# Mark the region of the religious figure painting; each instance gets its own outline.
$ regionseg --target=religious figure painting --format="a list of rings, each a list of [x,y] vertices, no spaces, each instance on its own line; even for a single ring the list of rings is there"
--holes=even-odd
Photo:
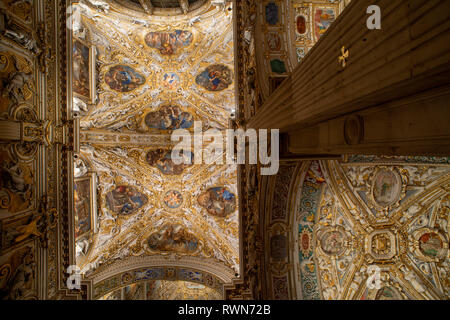
[[[176,73],[170,72],[164,74],[162,83],[164,88],[168,90],[174,90],[179,86],[180,82],[180,78]]]
[[[162,55],[172,55],[177,54],[178,50],[179,49],[190,46],[193,40],[193,35],[190,31],[184,30],[176,30],[172,32],[151,32],[146,35],[145,40],[146,44],[151,48],[158,49]]]
[[[381,170],[375,175],[373,183],[373,197],[376,203],[382,207],[386,207],[392,205],[397,202],[401,194],[402,185],[401,178],[398,173],[394,172],[390,170]]]
[[[191,151],[187,155],[181,152],[181,156],[185,158],[182,164],[175,164],[172,158],[172,151],[168,150],[158,149],[157,150],[149,151],[146,156],[146,161],[150,166],[158,168],[162,174],[167,175],[178,175],[182,174],[185,169],[192,166],[194,162],[194,155]]]
[[[95,60],[95,51],[93,46],[88,46],[83,42],[79,40],[75,40],[73,43],[73,58],[72,77],[72,81],[73,91],[76,96],[81,98],[91,103],[95,100],[95,75],[94,70]]]
[[[162,227],[159,231],[150,235],[147,242],[150,249],[154,251],[159,251],[185,253],[192,253],[196,251],[199,245],[199,240],[193,235],[186,230],[186,228],[181,225],[167,225]]]
[[[322,235],[320,239],[320,244],[323,251],[328,255],[339,255],[343,252],[345,248],[344,246],[345,236],[342,231],[338,230],[329,230]]]
[[[87,178],[76,179],[74,185],[74,200],[75,222],[75,238],[78,238],[87,233],[91,231],[92,225],[92,213],[91,200],[93,191],[91,187],[91,177],[85,177]]]
[[[145,77],[132,68],[128,66],[122,65],[118,65],[109,69],[109,70],[105,75],[105,81],[111,89],[121,93],[125,93],[130,92],[145,84],[146,80]]]
[[[296,19],[296,31],[299,35],[303,35],[306,33],[307,29],[306,17],[303,15],[298,15]]]
[[[274,2],[271,2],[267,4],[265,8],[266,18],[266,22],[270,25],[277,25],[279,22],[279,9],[278,5]]]
[[[233,213],[236,209],[236,196],[224,187],[215,187],[207,190],[198,196],[198,203],[207,210],[208,213],[214,216],[221,217],[225,217]]]
[[[133,213],[147,204],[148,200],[147,196],[138,191],[135,187],[121,185],[123,186],[118,186],[106,195],[106,205],[108,209],[117,214],[124,215],[128,215]]]
[[[281,39],[279,34],[275,32],[269,32],[267,35],[267,41],[269,50],[274,51],[279,51],[281,48]]]
[[[440,258],[443,254],[445,250],[443,243],[440,237],[435,233],[424,233],[419,239],[419,248],[422,253],[426,256],[433,258]]]
[[[0,152],[0,171],[1,175],[0,182],[0,189],[1,209],[5,209],[11,213],[15,213],[23,211],[30,207],[33,194],[33,176],[31,168],[25,164],[12,159],[7,152]]]
[[[321,36],[325,33],[334,21],[335,21],[336,17],[335,9],[331,8],[316,8],[314,18],[314,22],[315,34],[316,40],[319,40]]]
[[[375,300],[403,300],[403,298],[402,296],[396,288],[390,286],[386,286],[378,290],[376,295]]]
[[[233,78],[232,71],[227,66],[219,64],[215,64],[208,67],[196,77],[196,83],[204,88],[209,91],[221,91],[228,88],[233,82]]]
[[[176,106],[163,106],[157,111],[148,113],[145,118],[145,123],[148,128],[152,129],[165,130],[188,129],[192,127],[194,121],[193,117],[190,113],[182,111],[180,107]]]

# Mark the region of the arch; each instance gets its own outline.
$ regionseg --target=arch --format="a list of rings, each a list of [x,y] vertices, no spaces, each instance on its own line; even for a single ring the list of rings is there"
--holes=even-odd
[[[98,299],[106,294],[131,284],[144,282],[152,280],[177,280],[195,282],[222,291],[224,284],[231,283],[235,275],[234,271],[220,263],[210,259],[188,256],[184,256],[180,257],[173,255],[168,257],[158,256],[130,257],[112,264],[103,268],[101,267],[96,271],[85,278],[93,282],[93,295],[94,299]]]

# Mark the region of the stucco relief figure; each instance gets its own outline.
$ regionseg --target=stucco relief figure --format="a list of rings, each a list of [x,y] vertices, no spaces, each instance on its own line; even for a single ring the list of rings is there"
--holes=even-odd
[[[196,77],[196,83],[204,88],[209,91],[221,91],[228,88],[233,82],[232,77],[232,71],[228,67],[224,65],[216,64],[217,65],[212,65],[207,68]]]
[[[145,118],[145,122],[148,128],[154,129],[165,130],[188,129],[192,127],[194,119],[192,115],[188,112],[184,112],[177,106],[164,106],[159,110],[155,112],[150,112]]]
[[[211,188],[201,194],[198,198],[198,203],[207,210],[209,214],[219,217],[225,217],[232,213],[236,210],[236,196],[224,187],[214,187],[216,188]]]
[[[111,89],[122,93],[126,93],[134,90],[143,85],[147,81],[144,77],[131,67],[122,65],[117,66],[113,67],[105,74],[105,81]]]
[[[3,97],[9,97],[14,103],[19,103],[27,99],[25,92],[25,86],[27,86],[28,90],[35,94],[34,89],[32,84],[33,76],[32,72],[25,72],[21,71],[17,61],[14,57],[14,63],[16,71],[11,73],[8,78],[7,82],[4,86],[4,89],[2,93]]]
[[[147,196],[137,191],[134,187],[126,186],[117,186],[113,191],[109,192],[106,196],[106,204],[107,208],[115,213],[120,214],[127,215],[133,213],[137,210],[143,207],[148,201]]]
[[[151,32],[146,35],[145,40],[146,44],[151,48],[158,49],[162,55],[172,55],[176,54],[178,50],[184,47],[188,47],[193,41],[193,35],[190,31],[182,30],[176,30],[170,33],[168,32]]]
[[[0,184],[1,207],[8,210],[9,212],[14,213],[22,211],[29,207],[32,194],[32,189],[33,177],[30,168],[19,163],[3,157],[6,154],[0,154],[0,171],[1,175]]]
[[[11,256],[7,263],[0,266],[0,299],[5,300],[18,300],[23,298],[33,287],[33,283],[35,275],[35,265],[33,247],[26,247],[21,249],[20,249]]]
[[[322,234],[319,241],[322,249],[327,255],[340,255],[345,249],[344,245],[345,240],[345,236],[342,231],[338,230],[329,230]]]
[[[179,175],[183,173],[185,169],[192,166],[194,162],[194,153],[189,153],[188,157],[184,163],[179,164],[175,164],[172,159],[171,151],[160,149],[156,149],[158,150],[149,151],[146,156],[146,160],[149,165],[157,168],[165,175]],[[189,162],[191,164],[185,164]],[[185,154],[180,154],[183,156]]]
[[[151,235],[148,239],[148,245],[151,250],[158,251],[171,251],[183,253],[191,253],[197,250],[199,242],[197,238],[191,234],[187,232],[183,226],[179,225],[167,225],[169,226],[164,226],[161,230]]]

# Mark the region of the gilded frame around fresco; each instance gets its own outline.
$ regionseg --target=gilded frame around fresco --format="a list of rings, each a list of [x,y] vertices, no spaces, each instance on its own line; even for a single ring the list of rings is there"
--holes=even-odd
[[[97,231],[97,201],[96,197],[97,193],[97,188],[96,177],[94,173],[89,173],[79,178],[75,178],[74,181],[75,185],[78,182],[89,181],[89,200],[90,208],[89,206],[90,224],[90,229],[83,233],[78,236],[77,239],[88,238],[94,235]],[[74,208],[74,212],[76,212],[75,207]]]
[[[73,92],[73,96],[78,98],[84,101],[89,104],[94,104],[96,100],[97,95],[96,90],[96,51],[95,46],[84,41],[78,38],[74,38],[72,42],[71,53],[73,53],[74,43],[78,42],[89,49],[89,96],[84,96],[74,91]],[[73,76],[74,74],[73,69],[73,65],[72,63],[71,71],[72,83],[73,81]]]

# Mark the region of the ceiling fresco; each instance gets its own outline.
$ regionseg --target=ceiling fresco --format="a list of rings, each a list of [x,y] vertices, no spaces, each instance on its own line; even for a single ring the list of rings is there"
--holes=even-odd
[[[239,256],[237,170],[236,165],[223,165],[175,164],[171,157],[172,143],[169,136],[175,129],[186,129],[193,132],[194,121],[202,121],[204,130],[215,128],[221,130],[228,128],[231,114],[235,112],[233,31],[232,26],[232,5],[213,6],[208,1],[202,8],[183,16],[164,17],[152,16],[138,19],[122,13],[118,5],[112,3],[107,13],[80,2],[81,22],[74,30],[73,37],[86,48],[74,53],[73,86],[87,89],[83,95],[74,94],[74,110],[79,118],[81,152],[75,164],[75,171],[80,178],[93,173],[94,192],[98,200],[97,231],[77,240],[77,265],[87,273],[100,270],[99,266],[112,264],[127,257],[153,255],[174,256],[194,256],[219,263],[239,274]]]
[[[218,290],[196,283],[184,281],[173,281],[157,280],[155,281],[150,281],[145,283],[133,284],[110,293],[109,293],[98,300],[222,300],[222,293]]]
[[[285,167],[281,171],[289,182],[290,176],[297,175],[298,179],[293,183],[294,201],[286,204],[288,191],[284,196],[275,192],[275,204],[271,216],[275,223],[269,227],[268,238],[271,255],[269,263],[272,269],[271,282],[274,298],[285,299],[291,294],[285,261],[292,259],[295,271],[292,275],[297,298],[308,300],[447,300],[449,296],[449,199],[450,175],[449,158],[405,157],[348,156],[344,161],[319,161],[305,162],[298,166]],[[280,215],[287,211],[279,208],[280,202],[290,207],[294,245],[290,250],[288,226],[283,222],[289,217]]]

